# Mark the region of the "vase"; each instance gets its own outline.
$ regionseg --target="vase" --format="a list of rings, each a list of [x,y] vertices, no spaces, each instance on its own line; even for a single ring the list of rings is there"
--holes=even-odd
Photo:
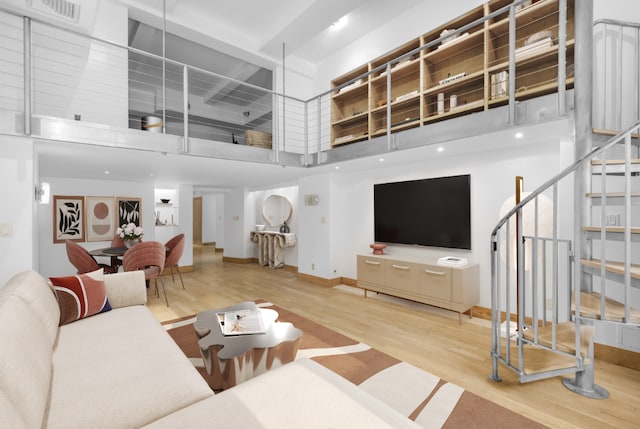
[[[126,239],[125,238],[124,243],[127,248],[131,248],[132,247],[140,242],[140,240],[139,238],[136,238],[132,239]]]

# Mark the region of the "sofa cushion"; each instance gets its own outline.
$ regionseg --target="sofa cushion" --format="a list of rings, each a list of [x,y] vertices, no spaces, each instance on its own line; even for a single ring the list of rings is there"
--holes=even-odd
[[[92,272],[71,276],[49,278],[56,292],[60,309],[60,325],[64,325],[93,315],[111,310],[103,279],[103,268]]]
[[[139,427],[186,406],[213,395],[205,381],[152,314],[145,306],[136,305],[121,308],[80,320],[60,327],[57,346],[53,355],[53,375],[49,413],[46,425],[47,429],[66,428],[130,428]]]
[[[42,320],[32,307],[14,293],[0,297],[0,390],[2,391],[0,403],[0,427],[15,427],[10,422],[20,420],[25,423],[16,427],[42,428],[49,395],[51,376],[52,347],[49,334],[43,325]],[[24,287],[31,286],[23,283]],[[6,286],[0,290],[4,292]],[[5,425],[5,418],[9,420]]]
[[[135,271],[121,272],[104,275],[104,283],[109,301],[112,309],[134,305],[145,305],[147,301],[147,294],[144,271],[137,270]]]
[[[421,428],[417,424],[399,413],[347,380],[312,360],[306,359],[299,359],[256,377],[194,405],[188,407],[148,425],[148,429],[171,429],[181,427],[193,429],[200,428],[204,429],[214,427],[281,428],[363,428]]]
[[[12,295],[18,297],[26,303],[36,315],[41,322],[47,334],[50,344],[53,345],[57,337],[60,314],[59,308],[55,292],[53,291],[44,277],[35,271],[26,271],[15,275],[8,281],[6,285],[0,288],[0,303],[7,297]]]

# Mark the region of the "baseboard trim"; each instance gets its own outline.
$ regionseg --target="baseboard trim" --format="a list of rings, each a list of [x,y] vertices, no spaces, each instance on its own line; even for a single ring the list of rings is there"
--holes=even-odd
[[[333,287],[341,284],[342,278],[338,278],[330,279],[320,277],[298,272],[297,275],[298,279],[304,281],[317,285],[325,287]]]
[[[237,263],[240,264],[249,264],[254,262],[255,258],[241,258],[224,256],[222,258],[223,262]]]
[[[345,277],[341,277],[341,282],[338,284],[343,284],[348,286],[357,287],[358,287],[357,282],[357,280],[355,279]]]
[[[185,273],[194,271],[194,269],[193,265],[188,265],[190,266],[179,266],[180,273]],[[164,268],[163,273],[162,271],[161,276],[171,275],[171,269],[169,268]],[[174,275],[177,275],[177,271],[174,271]]]

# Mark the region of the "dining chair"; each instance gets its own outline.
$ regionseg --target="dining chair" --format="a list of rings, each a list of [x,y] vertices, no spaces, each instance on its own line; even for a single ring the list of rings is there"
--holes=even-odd
[[[75,242],[69,240],[65,240],[67,256],[72,265],[76,268],[78,274],[88,273],[103,268],[105,273],[112,273],[117,271],[117,267],[113,267],[106,264],[98,263],[96,260],[86,249]]]
[[[183,253],[185,244],[185,235],[181,233],[172,238],[164,244],[167,249],[165,264],[165,268],[170,268],[173,282],[175,285],[174,266],[177,271],[184,291],[185,287],[181,274],[178,263]]]
[[[116,234],[112,240],[111,243],[111,247],[124,247],[125,245],[124,241],[120,236]]]
[[[111,248],[121,247],[125,247],[125,245],[124,241],[120,236],[116,234],[112,240],[111,243]],[[113,263],[118,267],[122,265],[122,258],[120,257],[115,257],[113,258],[112,259]]]
[[[155,284],[155,293],[159,298],[158,279],[164,268],[166,256],[166,252],[165,245],[156,241],[146,241],[135,245],[125,252],[123,258],[123,267],[124,271],[128,271],[143,270],[148,285],[152,278]],[[169,306],[165,288],[161,278],[160,280],[165,298],[166,305]]]

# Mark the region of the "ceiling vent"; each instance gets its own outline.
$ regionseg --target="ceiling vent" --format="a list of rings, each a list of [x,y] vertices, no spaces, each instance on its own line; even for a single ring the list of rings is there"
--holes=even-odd
[[[80,4],[67,0],[27,0],[27,4],[34,9],[67,21],[76,23],[79,21],[80,11]]]

